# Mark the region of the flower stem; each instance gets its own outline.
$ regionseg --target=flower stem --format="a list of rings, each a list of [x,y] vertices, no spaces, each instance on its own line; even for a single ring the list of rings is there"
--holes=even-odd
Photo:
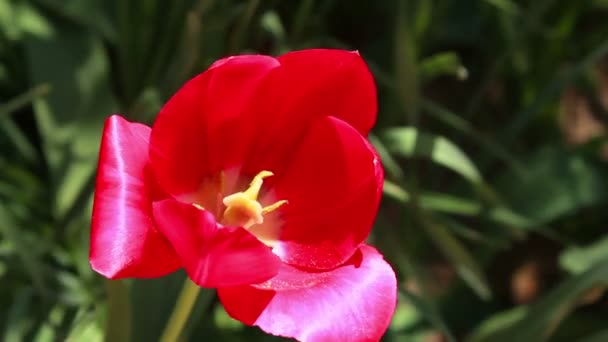
[[[160,342],[172,342],[179,341],[182,336],[184,329],[189,318],[200,291],[200,287],[193,283],[190,279],[186,277],[181,291],[177,299],[175,306],[161,337]]]

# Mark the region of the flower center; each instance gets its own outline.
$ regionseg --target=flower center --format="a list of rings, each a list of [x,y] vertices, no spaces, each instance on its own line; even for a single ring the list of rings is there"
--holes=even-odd
[[[222,224],[229,226],[240,226],[245,228],[249,228],[256,224],[260,224],[264,222],[264,215],[271,212],[288,203],[288,200],[280,200],[266,207],[262,207],[257,198],[263,184],[263,180],[268,177],[273,176],[273,173],[269,171],[262,171],[254,177],[249,186],[245,191],[232,194],[228,196],[224,197],[222,201],[226,208],[223,213],[222,218]]]

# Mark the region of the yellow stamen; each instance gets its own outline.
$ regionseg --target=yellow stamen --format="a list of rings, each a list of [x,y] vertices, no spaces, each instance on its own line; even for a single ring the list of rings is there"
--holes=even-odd
[[[256,200],[259,194],[259,192],[263,183],[263,181],[265,178],[275,175],[271,172],[269,171],[261,171],[261,172],[257,174],[251,182],[249,188],[242,194],[246,195],[249,199]]]
[[[263,215],[275,210],[288,202],[285,199],[263,208],[257,199],[265,178],[272,176],[274,174],[269,171],[260,171],[251,182],[249,188],[242,192],[238,192],[228,196],[224,197],[222,201],[226,208],[223,214],[223,224],[231,226],[240,226],[248,228],[255,224],[261,224],[264,220]]]
[[[270,205],[263,208],[262,213],[262,214],[266,214],[271,212],[288,203],[288,201],[286,200],[280,200]]]

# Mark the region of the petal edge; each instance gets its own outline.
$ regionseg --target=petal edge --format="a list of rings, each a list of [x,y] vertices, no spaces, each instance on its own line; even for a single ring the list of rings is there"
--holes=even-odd
[[[148,167],[148,145],[150,128],[144,125],[129,122],[116,114],[106,120],[101,144],[92,217],[89,260],[93,269],[108,278],[115,279],[129,277],[149,278],[163,276],[176,270],[181,266],[172,248],[164,237],[155,230],[151,215],[151,200],[153,184]]]
[[[271,250],[254,236],[242,227],[219,227],[214,218],[209,212],[197,208],[193,205],[179,202],[175,200],[169,199],[153,203],[153,213],[159,229],[166,236],[177,252],[190,278],[199,286],[209,288],[257,283],[264,281],[272,277],[277,273],[280,263],[279,258],[273,254]]]
[[[246,324],[257,326],[268,333],[281,336],[295,338],[301,341],[379,341],[389,325],[396,306],[397,291],[396,278],[393,270],[375,248],[363,244],[359,250],[347,264],[327,272],[310,273],[284,264],[276,277],[262,284],[218,289],[218,294],[228,314]]]

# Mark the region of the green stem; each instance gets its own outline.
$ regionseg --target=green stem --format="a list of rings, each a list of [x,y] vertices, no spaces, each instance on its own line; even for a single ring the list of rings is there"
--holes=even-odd
[[[106,280],[105,283],[108,296],[108,309],[106,316],[107,316],[105,342],[125,342],[129,341],[131,337],[132,313],[131,303],[129,297],[129,288],[125,282],[120,280]]]
[[[160,340],[162,342],[172,342],[179,341],[179,339],[182,335],[187,322],[198,296],[201,288],[195,284],[188,278],[185,278],[184,284],[180,293],[173,311],[167,324]]]

